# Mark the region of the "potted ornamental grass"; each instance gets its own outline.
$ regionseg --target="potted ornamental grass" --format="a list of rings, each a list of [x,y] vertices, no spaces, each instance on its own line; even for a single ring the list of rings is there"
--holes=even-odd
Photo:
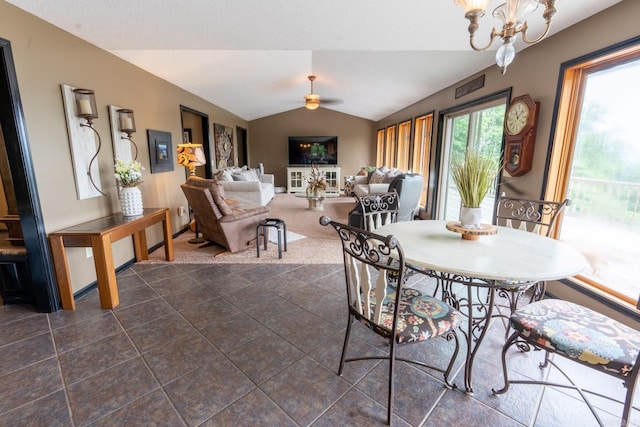
[[[455,156],[451,163],[451,175],[461,198],[460,222],[462,227],[467,228],[481,228],[481,206],[482,202],[489,191],[495,184],[495,180],[502,164],[494,155],[474,149],[468,149],[464,156]]]

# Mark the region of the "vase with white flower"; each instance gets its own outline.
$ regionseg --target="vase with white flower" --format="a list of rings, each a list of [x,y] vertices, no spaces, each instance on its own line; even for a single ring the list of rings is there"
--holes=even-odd
[[[115,165],[115,175],[119,190],[119,195],[123,216],[135,216],[142,215],[143,209],[142,193],[138,187],[142,182],[142,172],[144,169],[140,163],[134,160],[129,162],[117,159]]]
[[[309,177],[307,181],[307,186],[306,191],[307,197],[324,197],[325,193],[328,188],[325,175],[316,165],[312,165],[311,170]]]

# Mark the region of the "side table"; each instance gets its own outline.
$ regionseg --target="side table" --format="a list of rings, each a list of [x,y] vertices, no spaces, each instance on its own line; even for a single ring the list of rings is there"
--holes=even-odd
[[[280,260],[282,257],[282,245],[283,233],[284,235],[284,251],[287,251],[286,225],[283,220],[275,218],[267,218],[264,220],[260,221],[256,229],[256,245],[257,257],[260,258],[260,235],[263,235],[264,249],[265,251],[267,249],[268,237],[268,228],[272,227],[277,230],[278,238],[278,256]]]
[[[353,176],[345,176],[344,183],[344,194],[347,196],[351,196],[354,194],[353,192],[355,184],[355,177]]]

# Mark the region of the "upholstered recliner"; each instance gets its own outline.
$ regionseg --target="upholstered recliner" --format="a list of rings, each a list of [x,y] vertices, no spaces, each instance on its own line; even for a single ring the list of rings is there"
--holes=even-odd
[[[197,177],[189,177],[186,183],[181,185],[182,189],[195,216],[198,226],[198,231],[202,233],[205,240],[221,245],[233,253],[248,249],[251,242],[255,237],[255,230],[259,222],[267,218],[270,207],[264,206],[247,209],[233,209],[225,200],[223,187],[218,181]]]

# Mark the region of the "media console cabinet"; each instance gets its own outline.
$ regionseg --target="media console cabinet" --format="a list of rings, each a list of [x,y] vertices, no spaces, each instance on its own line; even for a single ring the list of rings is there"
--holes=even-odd
[[[290,193],[305,192],[312,167],[310,166],[299,166],[287,167],[287,192]],[[329,188],[326,192],[333,193],[340,193],[340,167],[334,166],[318,166],[318,169],[325,174],[326,181]]]

